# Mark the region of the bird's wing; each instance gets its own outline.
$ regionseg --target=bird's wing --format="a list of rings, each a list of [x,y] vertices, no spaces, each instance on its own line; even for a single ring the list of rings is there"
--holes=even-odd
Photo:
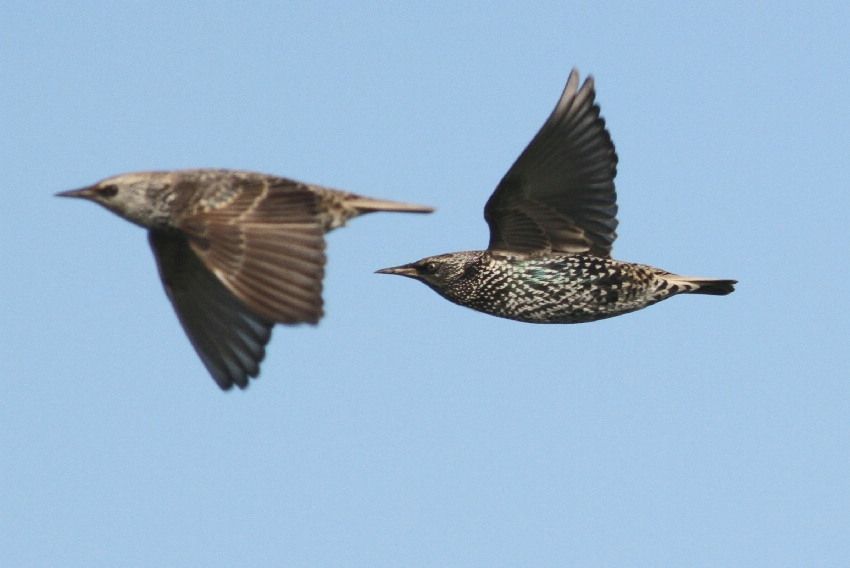
[[[198,355],[218,385],[225,390],[236,384],[241,388],[247,387],[248,378],[257,376],[274,323],[250,311],[206,268],[191,248],[186,238],[179,234],[149,231],[149,239],[165,290],[185,331]]]
[[[224,201],[199,210],[179,222],[178,226],[188,237],[190,246],[207,268],[240,300],[254,313],[268,320],[289,324],[318,322],[322,315],[322,283],[325,262],[324,235],[317,213],[317,196],[305,186],[281,178],[271,182],[246,181],[240,190]]]
[[[486,204],[484,214],[491,230],[489,249],[542,254],[550,252],[577,253],[586,252],[600,256],[609,256],[612,244],[616,237],[617,209],[614,182],[617,160],[615,149],[596,104],[593,77],[587,77],[580,89],[578,72],[573,69],[562,95],[550,116],[504,177]]]

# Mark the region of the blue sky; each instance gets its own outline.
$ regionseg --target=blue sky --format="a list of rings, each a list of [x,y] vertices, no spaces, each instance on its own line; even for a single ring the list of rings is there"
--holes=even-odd
[[[847,212],[850,145],[850,9],[843,3],[710,6],[540,3],[534,7],[454,3],[418,5],[109,3],[12,2],[0,7],[0,110],[3,181],[0,375],[6,386],[0,400],[0,562],[5,566],[846,566],[850,555],[850,382]],[[276,328],[260,378],[245,392],[219,392],[191,349],[162,291],[143,231],[91,204],[55,199],[52,194],[125,171],[203,166],[245,168],[439,208],[433,216],[372,215],[329,235],[325,318],[318,327]],[[619,236],[613,256],[690,274],[740,279],[738,290],[728,297],[684,296],[621,318],[574,326],[535,326],[492,318],[448,303],[422,285],[372,271],[432,254],[485,247],[489,236],[481,212],[488,195],[552,109],[572,66],[595,75],[599,101],[618,150]]]

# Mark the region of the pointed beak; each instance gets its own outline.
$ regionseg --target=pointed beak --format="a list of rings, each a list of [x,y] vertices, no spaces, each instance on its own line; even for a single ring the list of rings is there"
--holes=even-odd
[[[55,194],[56,196],[63,197],[84,198],[85,199],[91,198],[93,194],[90,186],[88,186],[83,188],[65,191],[59,192]]]
[[[418,278],[419,274],[417,270],[414,266],[409,264],[381,269],[376,271],[377,274],[386,274],[404,276],[412,278]]]

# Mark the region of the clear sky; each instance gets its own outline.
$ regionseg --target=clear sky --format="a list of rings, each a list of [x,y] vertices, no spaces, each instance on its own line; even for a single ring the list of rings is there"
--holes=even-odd
[[[283,3],[11,2],[0,7],[0,154],[3,163],[0,303],[0,565],[20,566],[847,566],[850,561],[850,310],[847,215],[850,148],[850,9],[846,3],[712,3],[711,7],[553,2],[535,5]],[[52,194],[126,171],[206,166],[250,169],[439,208],[432,216],[375,214],[329,235],[324,319],[318,327],[275,328],[261,376],[246,392],[220,392],[189,345],[163,293],[143,231],[92,204],[54,198]],[[494,318],[452,305],[419,283],[372,272],[428,255],[487,246],[482,208],[493,188],[551,111],[572,66],[595,76],[598,98],[619,153],[619,236],[613,256],[684,273],[741,280],[731,297],[683,296],[620,318],[573,326],[535,326]]]

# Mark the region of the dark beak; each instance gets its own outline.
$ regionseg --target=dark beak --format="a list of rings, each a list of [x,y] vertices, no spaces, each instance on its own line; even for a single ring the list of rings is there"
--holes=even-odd
[[[379,274],[384,274],[397,275],[404,276],[412,278],[418,278],[419,274],[418,270],[411,264],[408,264],[395,267],[391,267],[382,269],[375,271]]]
[[[63,197],[84,198],[85,199],[91,198],[93,194],[90,186],[83,188],[65,191],[59,192],[55,194],[56,196]]]

